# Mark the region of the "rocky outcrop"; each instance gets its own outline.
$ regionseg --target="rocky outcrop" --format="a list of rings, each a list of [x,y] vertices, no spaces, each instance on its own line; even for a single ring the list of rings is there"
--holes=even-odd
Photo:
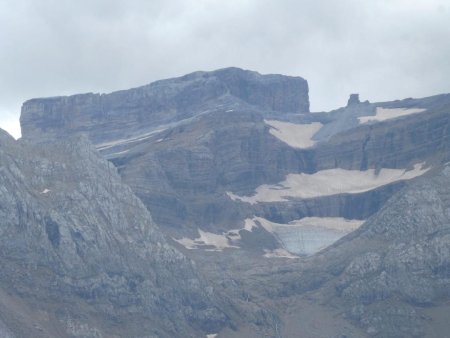
[[[123,184],[113,165],[104,160],[83,137],[42,145],[16,141],[1,131],[0,136],[0,259],[2,270],[0,285],[10,295],[16,295],[28,304],[25,308],[37,308],[47,320],[39,323],[39,329],[25,322],[20,324],[21,317],[1,317],[10,330],[17,329],[18,336],[96,337],[195,336],[216,330],[226,324],[227,318],[217,307],[217,300],[213,289],[204,283],[190,260],[168,244],[144,206],[127,185]],[[8,303],[0,291],[0,314]]]
[[[359,94],[351,94],[348,100],[347,107],[349,106],[356,105],[360,103]]]

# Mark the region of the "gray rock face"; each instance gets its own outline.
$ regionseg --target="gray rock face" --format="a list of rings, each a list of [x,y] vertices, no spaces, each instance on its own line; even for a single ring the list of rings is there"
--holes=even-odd
[[[7,338],[13,338],[15,337],[2,321],[0,321],[0,337]]]
[[[450,207],[449,191],[450,183],[450,167],[446,166],[431,173],[402,189],[397,193],[359,229],[341,240],[323,253],[313,258],[302,267],[292,268],[292,275],[283,270],[283,276],[278,275],[273,278],[284,286],[278,291],[285,296],[312,290],[317,294],[324,296],[328,303],[345,309],[347,318],[364,327],[369,336],[384,337],[398,337],[427,336],[428,327],[434,325],[433,319],[424,314],[432,308],[448,303],[450,286],[449,270],[450,262],[450,227],[449,223]]]
[[[450,238],[448,232],[450,228],[448,220],[450,209],[449,191],[450,175],[450,167],[446,166],[439,172],[430,177],[419,181],[392,198],[374,217],[369,220],[361,230],[361,240],[384,241],[385,245],[377,249],[377,253],[367,253],[355,258],[343,273],[339,288],[343,297],[359,299],[369,302],[388,298],[395,294],[403,300],[413,304],[430,304],[449,296]]]
[[[26,325],[17,318],[5,323],[12,331],[16,326],[19,336],[32,336],[85,337],[97,332],[95,337],[171,336],[198,336],[200,332],[218,329],[227,322],[226,316],[217,309],[213,290],[206,285],[198,275],[192,262],[168,244],[152,220],[148,211],[128,186],[123,184],[113,165],[101,158],[84,137],[52,144],[38,145],[16,141],[1,132],[0,137],[0,257],[2,272],[0,278],[1,288],[30,302],[39,304],[39,310],[47,312],[48,325],[38,330],[30,325],[29,331],[19,331]],[[3,310],[4,300],[0,298],[0,314]],[[120,322],[120,328],[113,329]],[[92,318],[88,313],[96,313]]]
[[[98,144],[125,138],[145,132],[150,132],[158,127],[190,118],[203,113],[216,106],[223,100],[237,104],[248,104],[263,110],[297,113],[309,113],[308,84],[303,78],[277,75],[261,75],[257,73],[236,68],[227,68],[211,72],[198,72],[174,79],[158,81],[142,87],[106,94],[85,94],[66,97],[58,97],[43,99],[35,99],[25,102],[22,108],[21,123],[23,138],[38,141],[62,138],[81,132],[86,133],[94,144]]]
[[[304,79],[270,75],[264,75],[232,68],[207,73],[199,72],[175,79],[160,81],[140,88],[104,95],[90,94],[61,98],[31,100],[24,104],[21,120],[24,138],[38,142],[45,140],[62,138],[73,133],[85,132],[101,153],[117,167],[123,179],[150,210],[156,222],[171,236],[195,238],[198,228],[218,234],[243,227],[245,219],[257,216],[285,224],[293,220],[308,217],[343,217],[353,219],[365,219],[378,210],[389,197],[404,184],[399,182],[357,194],[348,194],[344,191],[336,195],[305,199],[293,198],[285,202],[270,202],[251,205],[230,199],[227,192],[250,197],[260,185],[280,183],[291,173],[312,173],[335,168],[355,170],[390,168],[406,169],[420,162],[441,163],[448,160],[450,95],[442,95],[428,98],[379,103],[360,102],[357,94],[351,95],[348,106],[328,113],[298,114],[307,111],[307,87]],[[301,124],[322,123],[321,128],[311,137],[316,143],[314,147],[302,149],[294,148],[271,134],[275,130],[266,123],[267,119]],[[359,117],[375,116],[379,108],[427,108],[427,113],[375,123],[360,124]]]

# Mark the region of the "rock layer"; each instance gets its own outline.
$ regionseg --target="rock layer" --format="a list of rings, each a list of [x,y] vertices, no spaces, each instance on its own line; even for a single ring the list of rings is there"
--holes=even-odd
[[[227,68],[211,72],[197,72],[173,79],[158,81],[142,87],[106,94],[84,94],[71,96],[29,100],[22,106],[21,123],[23,138],[38,141],[60,138],[81,132],[86,133],[95,145],[102,143],[128,137],[152,130],[159,126],[174,123],[201,114],[218,105],[222,99],[239,104],[243,103],[257,107],[262,110],[277,111],[293,113],[309,113],[308,84],[303,78],[277,75],[261,75],[257,73],[236,68]]]

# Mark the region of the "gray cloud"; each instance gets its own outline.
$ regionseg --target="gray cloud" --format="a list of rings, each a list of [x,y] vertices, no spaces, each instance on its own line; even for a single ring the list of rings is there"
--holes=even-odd
[[[0,0],[0,125],[17,135],[17,121],[22,101],[34,97],[63,95],[81,92],[106,92],[145,84],[158,79],[182,75],[197,70],[209,70],[230,66],[236,66],[265,73],[278,73],[303,76],[309,81],[312,110],[329,110],[345,104],[349,92],[359,92],[362,98],[374,101],[425,96],[449,91],[450,63],[450,7],[445,0],[385,0],[369,1],[347,0],[230,0],[226,1],[204,0],[79,0]]]

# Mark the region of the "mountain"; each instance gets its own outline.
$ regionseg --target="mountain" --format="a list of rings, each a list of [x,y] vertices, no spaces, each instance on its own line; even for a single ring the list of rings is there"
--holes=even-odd
[[[352,95],[347,106],[328,113],[309,113],[308,85],[304,79],[277,75],[262,75],[233,67],[211,72],[198,72],[174,79],[159,81],[143,87],[109,94],[89,94],[27,101],[23,106],[21,120],[23,138],[35,142],[60,139],[72,134],[85,133],[104,157],[114,163],[123,179],[149,209],[162,230],[187,248],[213,249],[240,248],[270,255],[287,250],[294,254],[307,255],[318,251],[359,226],[409,180],[424,174],[434,165],[448,161],[448,109],[450,105],[450,95],[379,103],[361,102],[357,94]]]
[[[193,262],[170,245],[153,221],[148,211],[128,186],[124,184],[113,165],[102,158],[85,137],[77,136],[51,143],[35,144],[24,141],[16,141],[5,132],[0,130],[0,260],[1,264],[0,287],[0,330],[2,337],[192,337],[218,330],[229,323],[228,317],[219,308],[219,298],[198,272]]]
[[[139,210],[155,220],[154,235],[147,237],[130,229],[130,237],[154,247],[156,238],[185,263],[169,265],[150,262],[145,276],[165,275],[169,278],[141,289],[162,296],[155,304],[169,302],[170,306],[154,311],[157,315],[155,335],[220,333],[218,337],[291,337],[306,336],[329,337],[440,337],[447,333],[449,248],[447,199],[450,174],[450,94],[383,102],[360,101],[358,94],[351,94],[347,106],[328,112],[309,111],[308,84],[303,78],[278,75],[264,75],[236,68],[227,68],[211,72],[198,72],[111,94],[89,94],[29,100],[23,104],[21,119],[23,139],[15,145],[28,149],[23,158],[64,158],[67,167],[59,175],[76,176],[90,168],[84,164],[75,165],[70,151],[56,149],[81,137],[86,147],[92,144],[90,155],[102,163],[102,169],[95,169],[88,184],[107,184],[105,172],[115,167],[114,179],[139,205]],[[119,272],[134,273],[141,268],[134,242],[125,248],[114,246]],[[128,205],[113,192],[114,207],[100,207],[105,217]],[[83,203],[87,211],[74,205],[74,216],[99,210],[94,202]],[[104,306],[91,312],[123,317],[114,305],[107,313],[102,299],[98,302]],[[133,308],[138,321],[149,311],[146,307]],[[169,309],[178,308],[183,305],[178,317],[169,319]],[[122,300],[140,299],[139,293],[125,293]],[[117,336],[126,336],[136,328],[131,323]],[[112,322],[100,322],[109,333],[114,332]],[[1,316],[0,327],[10,331],[11,325]],[[48,231],[56,244],[58,236],[50,224]],[[47,181],[37,191],[54,190]],[[108,267],[98,255],[91,255],[102,267]],[[181,280],[196,280],[180,290]],[[93,193],[90,198],[104,200],[106,195]],[[129,271],[128,261],[140,267]],[[109,246],[98,241],[93,247]],[[123,251],[130,259],[122,262]],[[63,270],[62,275],[71,275],[71,270]],[[14,273],[8,271],[5,275],[8,280]],[[31,177],[46,176],[45,171]],[[72,272],[78,276],[84,270]],[[60,217],[68,217],[65,210]]]

